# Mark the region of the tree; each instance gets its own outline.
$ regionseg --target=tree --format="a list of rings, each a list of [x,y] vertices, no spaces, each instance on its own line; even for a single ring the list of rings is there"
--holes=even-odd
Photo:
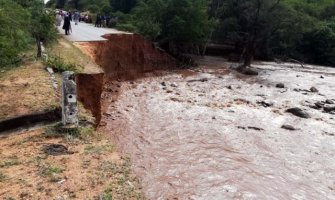
[[[57,36],[57,30],[55,26],[55,14],[51,11],[47,11],[44,6],[44,1],[42,0],[16,0],[25,8],[29,11],[31,17],[28,25],[31,36],[35,39],[36,44],[37,48],[37,57],[41,57],[41,42],[47,43],[55,40]]]
[[[0,67],[11,65],[18,63],[20,60],[19,54],[23,51],[27,49],[29,45],[30,39],[29,31],[26,27],[26,20],[29,19],[29,13],[25,10],[19,5],[11,0],[0,0]]]
[[[56,4],[56,8],[63,9],[65,7],[67,0],[57,0]]]
[[[195,45],[197,47],[202,46],[207,39],[213,24],[209,18],[207,12],[207,0],[169,0],[165,1],[159,0],[148,0],[139,3],[137,7],[134,10],[134,24],[139,32],[144,35],[161,43],[171,54],[178,55],[184,51],[183,46],[187,45],[191,46]],[[199,48],[197,50],[200,54]]]
[[[129,13],[136,5],[138,2],[138,0],[110,0],[110,4],[116,11],[120,11],[125,13]]]

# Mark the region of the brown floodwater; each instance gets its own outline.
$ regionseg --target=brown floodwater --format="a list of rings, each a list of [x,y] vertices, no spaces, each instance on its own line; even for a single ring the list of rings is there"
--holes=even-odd
[[[112,102],[102,117],[103,128],[114,137],[121,151],[131,158],[133,170],[140,179],[144,192],[149,199],[197,199],[201,200],[232,199],[302,199],[335,199],[335,115],[310,108],[310,104],[328,99],[335,99],[335,69],[322,67],[306,66],[303,70],[299,65],[266,63],[258,63],[255,67],[260,70],[260,75],[256,77],[237,76],[226,67],[232,65],[221,60],[207,58],[200,61],[201,65],[198,69],[168,72],[163,76],[142,78],[135,81],[120,82],[118,97],[107,101]],[[300,118],[284,111],[292,107],[300,107],[312,116],[308,119]],[[320,91],[315,93],[293,90],[296,89],[309,90],[313,85]],[[292,131],[281,128],[283,124],[292,126],[298,130]],[[271,102],[274,106],[264,107],[259,101]],[[274,86],[279,82],[284,83],[286,88],[281,89]]]

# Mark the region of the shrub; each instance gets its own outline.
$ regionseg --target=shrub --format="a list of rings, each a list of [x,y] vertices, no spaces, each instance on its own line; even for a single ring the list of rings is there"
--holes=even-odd
[[[47,66],[53,68],[55,72],[61,72],[59,73],[66,71],[71,71],[78,72],[77,65],[73,63],[68,63],[63,60],[60,56],[50,56],[46,62]]]

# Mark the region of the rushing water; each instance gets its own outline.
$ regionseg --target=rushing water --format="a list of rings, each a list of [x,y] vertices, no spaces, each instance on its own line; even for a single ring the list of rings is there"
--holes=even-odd
[[[183,71],[183,73],[170,73],[164,76],[144,78],[133,82],[124,82],[121,86],[121,92],[115,103],[110,106],[103,117],[103,121],[107,123],[105,129],[113,135],[122,151],[131,157],[134,171],[140,179],[146,196],[150,199],[201,199],[205,200],[232,199],[335,199],[335,124],[334,115],[309,108],[307,104],[326,99],[335,99],[335,69],[325,68],[291,68],[287,66],[272,66],[264,64],[256,66],[262,70],[260,76],[251,78],[239,77],[222,69],[210,69],[207,65],[197,71]],[[311,114],[312,118],[303,120],[284,111],[291,107],[301,107]],[[312,86],[318,88],[320,93],[296,92],[293,88],[308,89]],[[291,131],[280,128],[284,124],[292,125],[299,130]],[[271,101],[274,105],[270,107],[265,107],[257,103],[259,101]],[[283,82],[288,89],[281,89],[274,87],[277,82]]]

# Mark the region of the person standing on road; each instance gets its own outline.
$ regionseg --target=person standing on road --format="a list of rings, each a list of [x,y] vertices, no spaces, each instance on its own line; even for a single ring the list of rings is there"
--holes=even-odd
[[[56,18],[56,24],[57,26],[61,26],[61,23],[63,19],[60,13],[58,12],[57,11]]]
[[[101,27],[101,16],[99,15],[97,15],[95,26],[96,27]]]
[[[65,30],[65,35],[69,35],[70,34],[69,31],[71,28],[70,18],[69,15],[66,15],[64,19],[63,29]]]
[[[79,25],[78,24],[80,18],[80,14],[78,11],[74,13],[73,18],[73,19],[75,23],[75,25]]]

